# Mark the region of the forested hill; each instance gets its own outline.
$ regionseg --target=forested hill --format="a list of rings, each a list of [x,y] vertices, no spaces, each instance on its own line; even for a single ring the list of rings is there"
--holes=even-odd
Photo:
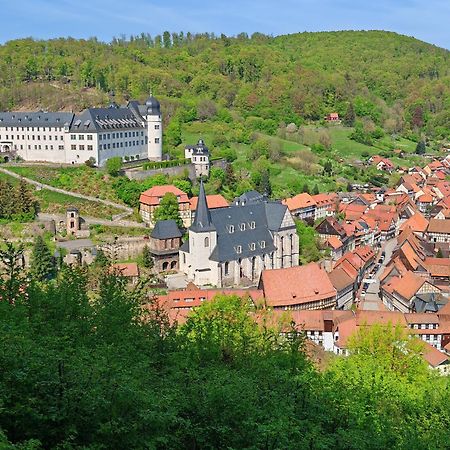
[[[256,116],[282,123],[320,120],[327,112],[336,111],[344,115],[352,102],[357,116],[367,116],[383,128],[395,128],[395,122],[403,121],[406,127],[419,129],[440,135],[446,134],[450,120],[450,52],[415,39],[389,32],[375,31],[345,31],[337,32],[304,33],[273,37],[257,33],[249,37],[245,33],[233,38],[206,34],[196,35],[176,33],[153,37],[144,34],[126,39],[115,39],[109,44],[95,40],[60,39],[45,41],[27,39],[11,41],[0,47],[0,109],[35,108],[80,109],[89,105],[106,103],[109,91],[115,91],[117,101],[133,98],[144,99],[150,90],[162,99],[166,118],[174,115],[178,108],[183,120],[203,119],[195,116],[199,102],[209,101],[209,111],[217,112],[219,120],[229,121],[241,117]],[[228,110],[235,110],[235,115],[230,119]]]

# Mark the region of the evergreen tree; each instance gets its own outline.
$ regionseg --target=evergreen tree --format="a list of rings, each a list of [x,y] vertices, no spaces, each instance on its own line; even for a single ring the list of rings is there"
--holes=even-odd
[[[348,127],[353,127],[355,123],[356,116],[355,113],[353,103],[350,103],[348,107],[345,115],[343,121],[344,125]]]
[[[225,184],[232,190],[234,190],[236,182],[236,178],[234,172],[233,166],[230,164],[229,163],[226,167],[225,174]]]
[[[309,193],[309,187],[307,183],[305,183],[302,188],[302,192],[305,193]]]
[[[166,31],[164,31],[163,36],[163,46],[166,48],[170,48],[172,45],[171,39],[171,35],[170,32]]]
[[[142,256],[142,263],[144,267],[149,269],[153,268],[154,263],[153,260],[151,253],[147,245],[145,245],[143,249]]]
[[[161,200],[160,204],[155,210],[153,217],[153,221],[155,222],[159,220],[168,220],[172,219],[176,221],[177,225],[181,228],[183,228],[183,223],[180,215],[177,197],[173,193],[167,192]]]
[[[266,195],[270,198],[272,195],[272,186],[271,184],[269,170],[265,170],[262,172],[261,179],[261,189],[262,193]]]
[[[38,281],[42,281],[50,279],[54,277],[56,273],[56,269],[54,259],[51,253],[42,236],[38,235],[35,239],[31,259],[30,272],[33,277]]]
[[[36,214],[36,203],[30,190],[26,182],[22,179],[21,179],[18,187],[15,189],[16,193],[16,213],[19,217],[21,221],[33,220]]]
[[[415,153],[420,155],[425,154],[426,150],[426,146],[425,142],[421,140],[422,141],[419,141],[416,147]]]
[[[312,191],[312,195],[316,195],[320,193],[319,188],[317,184],[315,184]]]

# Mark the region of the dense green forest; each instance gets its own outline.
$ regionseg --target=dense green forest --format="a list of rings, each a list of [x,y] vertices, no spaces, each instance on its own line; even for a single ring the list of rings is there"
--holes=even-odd
[[[122,278],[97,265],[88,269],[64,267],[57,274],[43,255],[47,251],[37,239],[30,274],[20,269],[20,250],[10,244],[1,248],[0,257],[4,266],[0,280],[0,448],[11,449],[324,449],[448,449],[450,412],[449,379],[432,373],[421,358],[421,342],[407,337],[398,328],[376,327],[353,338],[351,357],[336,357],[320,372],[305,354],[305,341],[301,331],[280,336],[280,330],[292,331],[289,315],[276,319],[271,312],[254,306],[246,299],[224,296],[204,304],[180,327],[171,326],[164,311],[154,306],[143,312],[142,303],[153,304],[142,284],[131,290]]]
[[[440,137],[447,135],[450,121],[450,57],[448,51],[406,36],[380,31],[347,31],[341,32],[304,33],[273,37],[257,33],[249,37],[244,33],[232,38],[207,34],[175,33],[152,37],[147,34],[115,39],[109,44],[95,40],[58,39],[46,41],[27,39],[11,41],[0,47],[0,109],[26,107],[78,109],[107,101],[107,93],[114,91],[119,102],[133,97],[143,100],[151,90],[162,100],[166,123],[175,117],[182,122],[214,118],[222,122],[245,122],[245,126],[273,134],[281,123],[302,123],[320,120],[329,112],[369,119],[387,131],[407,134],[425,132],[429,135]]]

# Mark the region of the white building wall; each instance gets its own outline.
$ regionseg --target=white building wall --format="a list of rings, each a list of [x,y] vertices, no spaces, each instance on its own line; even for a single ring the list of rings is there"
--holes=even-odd
[[[162,120],[161,115],[149,115],[146,117],[147,123],[147,135],[148,139],[147,148],[147,156],[149,160],[158,161],[162,160]]]

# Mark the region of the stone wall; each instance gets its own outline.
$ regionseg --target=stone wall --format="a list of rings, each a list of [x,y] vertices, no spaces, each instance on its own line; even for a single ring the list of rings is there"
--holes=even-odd
[[[149,240],[142,237],[132,237],[128,238],[119,239],[114,242],[98,245],[97,248],[103,250],[107,256],[117,260],[126,260],[135,258],[140,255],[141,255],[143,250],[146,245],[149,246]]]
[[[196,179],[195,167],[194,164],[187,164],[179,166],[144,170],[136,168],[124,169],[124,174],[130,179],[138,180],[142,180],[148,177],[159,174],[165,174],[169,176],[176,176],[183,175],[187,169],[188,173],[188,177],[193,181],[197,180]],[[211,167],[217,167],[221,168],[225,170],[228,164],[224,158],[219,160],[211,161]]]

